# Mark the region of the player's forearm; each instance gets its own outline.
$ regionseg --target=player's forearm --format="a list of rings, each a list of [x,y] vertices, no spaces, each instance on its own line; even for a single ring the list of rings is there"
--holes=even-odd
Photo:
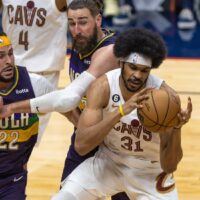
[[[120,119],[121,117],[121,115],[118,109],[116,109],[116,111],[108,113],[104,119],[100,122],[92,126],[85,128],[80,128],[80,130],[78,126],[75,143],[75,148],[77,152],[81,155],[84,155],[88,153],[96,147],[100,145],[109,132]]]
[[[64,89],[55,91],[42,96],[31,100],[30,102],[31,104],[31,112],[36,113],[45,113],[55,111],[63,113],[67,112],[74,109],[78,104],[81,99],[81,98],[85,93],[87,89],[93,80],[95,80],[95,77],[87,72],[83,72],[82,74]]]
[[[170,173],[174,172],[177,168],[178,163],[179,163],[182,158],[183,154],[181,144],[181,129],[172,129],[172,131],[168,139],[168,141],[164,147],[161,147],[160,154],[161,166],[165,172]],[[163,134],[165,134],[164,132]]]
[[[11,114],[14,113],[29,113],[31,112],[30,101],[31,100],[25,100],[23,101],[12,103],[9,105],[7,106],[10,108],[11,112]]]

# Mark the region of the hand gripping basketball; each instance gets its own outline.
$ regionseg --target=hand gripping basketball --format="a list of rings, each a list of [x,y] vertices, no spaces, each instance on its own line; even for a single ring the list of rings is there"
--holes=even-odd
[[[138,109],[137,111],[139,119],[142,125],[150,131],[155,132],[163,132],[169,128],[176,127],[179,123],[178,113],[179,113],[181,109],[180,105],[180,101],[179,97],[173,95],[168,92],[169,91],[158,89],[153,89],[148,92],[148,94],[149,98],[144,100],[142,103],[143,107]]]

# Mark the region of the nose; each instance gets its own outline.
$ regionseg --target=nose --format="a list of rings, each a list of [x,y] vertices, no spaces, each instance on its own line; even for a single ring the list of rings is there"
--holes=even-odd
[[[6,57],[6,63],[11,64],[12,62],[11,56],[7,54]]]
[[[134,73],[134,75],[137,79],[141,79],[142,77],[142,72],[140,70],[136,70]]]
[[[10,63],[8,64],[12,63],[12,59],[10,55],[7,54],[5,57],[6,63]]]
[[[77,36],[81,34],[81,30],[79,25],[77,23],[74,29],[74,33],[76,37]]]

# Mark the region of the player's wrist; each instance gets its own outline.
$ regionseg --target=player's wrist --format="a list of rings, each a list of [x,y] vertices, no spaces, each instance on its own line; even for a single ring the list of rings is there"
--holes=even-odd
[[[9,114],[12,114],[17,112],[16,104],[14,103],[12,103],[6,106],[8,106],[7,109],[8,113],[9,111]]]
[[[119,111],[122,118],[125,114],[121,103],[120,102],[119,109]]]
[[[182,127],[182,125],[176,125],[178,126],[174,126],[173,129],[178,130],[176,129],[181,129]]]

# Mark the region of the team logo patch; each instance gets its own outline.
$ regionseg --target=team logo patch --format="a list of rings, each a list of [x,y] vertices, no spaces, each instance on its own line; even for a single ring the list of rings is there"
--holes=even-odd
[[[0,44],[3,44],[4,42],[1,38],[0,40]]]
[[[138,56],[135,52],[133,55],[133,64],[137,64],[138,58]]]
[[[120,100],[120,96],[118,94],[114,94],[112,97],[113,102],[119,102]]]

